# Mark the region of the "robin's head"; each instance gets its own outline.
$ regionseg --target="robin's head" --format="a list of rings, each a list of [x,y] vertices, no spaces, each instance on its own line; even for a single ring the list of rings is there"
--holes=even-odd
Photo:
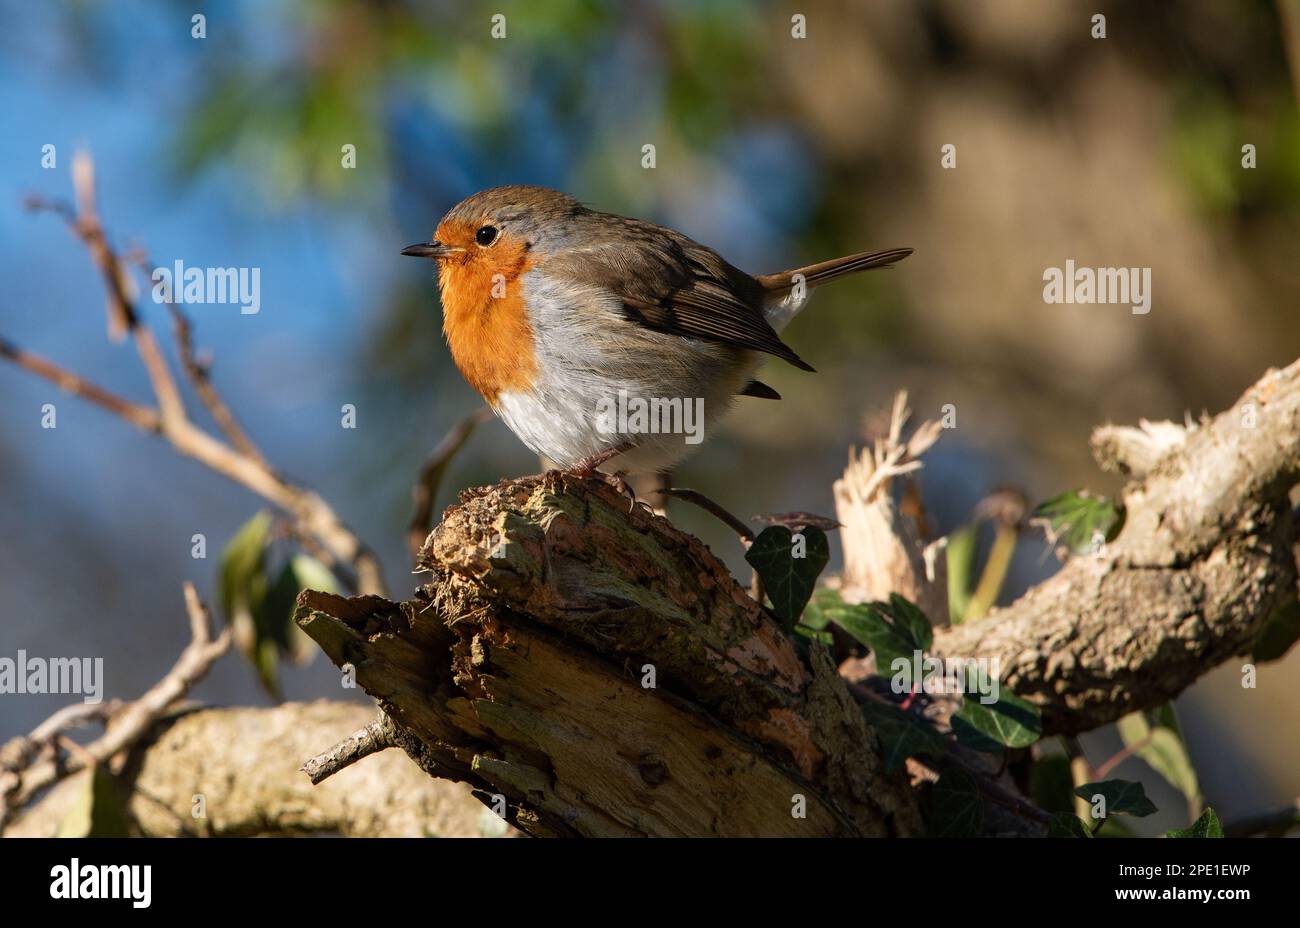
[[[535,373],[533,343],[521,278],[538,260],[563,248],[572,224],[568,220],[587,211],[567,194],[541,187],[517,185],[489,189],[470,196],[453,207],[440,222],[431,241],[406,247],[401,254],[431,259],[437,263],[442,302],[444,331],[457,364],[468,381],[493,404],[502,390],[526,387]]]
[[[564,219],[585,211],[579,202],[561,191],[530,185],[513,185],[488,189],[472,195],[455,205],[441,220],[431,242],[407,246],[401,254],[432,259],[439,263],[440,277],[445,280],[447,268],[463,268],[490,277],[497,272],[512,280],[535,249],[550,250],[563,238]]]

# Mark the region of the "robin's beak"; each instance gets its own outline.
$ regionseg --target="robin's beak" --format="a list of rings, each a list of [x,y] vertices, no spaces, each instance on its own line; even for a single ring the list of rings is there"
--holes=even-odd
[[[407,246],[400,253],[405,256],[435,259],[444,258],[462,250],[455,247],[444,245],[436,241],[426,243],[419,243]]]

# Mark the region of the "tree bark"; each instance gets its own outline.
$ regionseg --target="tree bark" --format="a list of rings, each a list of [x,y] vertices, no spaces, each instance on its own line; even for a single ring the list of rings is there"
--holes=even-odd
[[[1094,556],[1075,557],[1058,574],[984,620],[938,633],[934,650],[941,655],[999,659],[1004,683],[1015,693],[1041,706],[1045,733],[1076,734],[1168,701],[1213,667],[1248,649],[1275,608],[1296,595],[1295,523],[1289,493],[1300,478],[1300,366],[1270,372],[1221,415],[1186,429],[1166,423],[1139,429],[1103,427],[1093,435],[1094,452],[1103,466],[1135,477],[1122,493],[1128,516],[1120,536]]]
[[[503,796],[510,822],[535,835],[908,835],[920,827],[916,799],[900,775],[885,775],[873,736],[824,648],[799,646],[757,605],[702,543],[641,508],[629,513],[628,500],[601,481],[552,474],[468,492],[428,539],[418,562],[431,576],[417,599],[397,605],[372,596],[350,599],[309,592],[300,597],[299,623],[338,665],[355,665],[358,680],[408,738],[402,746],[429,772],[470,782],[486,797]]]
[[[290,703],[273,708],[200,709],[180,712],[159,722],[147,740],[133,747],[120,779],[129,815],[141,835],[163,837],[339,834],[349,836],[479,836],[482,809],[463,785],[430,778],[397,751],[373,757],[314,787],[298,769],[303,757],[330,741],[340,739],[375,715],[372,707],[351,703],[318,701],[310,704]],[[42,799],[25,809],[5,832],[5,836],[52,836],[87,788],[85,771],[60,782]]]

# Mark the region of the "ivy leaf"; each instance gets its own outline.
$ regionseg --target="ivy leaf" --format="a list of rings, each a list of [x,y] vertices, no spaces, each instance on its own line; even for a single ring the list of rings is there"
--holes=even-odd
[[[831,619],[855,639],[869,648],[875,656],[877,672],[883,676],[888,675],[895,660],[903,659],[910,669],[916,653],[928,650],[933,642],[933,631],[929,620],[919,608],[898,594],[891,594],[889,602],[876,602],[868,604],[846,605],[843,610],[833,609],[829,612]]]
[[[841,613],[850,608],[845,604],[837,590],[824,587],[817,590],[804,608],[800,622],[801,625],[816,631],[824,630],[836,614]]]
[[[1063,753],[1044,754],[1035,759],[1030,770],[1029,795],[1035,805],[1051,813],[1071,813],[1075,807],[1073,795],[1074,784],[1069,757]]]
[[[1109,542],[1117,536],[1124,523],[1124,510],[1107,497],[1098,497],[1081,490],[1062,493],[1041,503],[1031,515],[1030,523],[1042,526],[1050,544],[1055,546],[1058,542],[1072,553],[1081,554],[1090,552],[1097,537]]]
[[[1087,825],[1073,813],[1056,813],[1049,824],[1047,838],[1091,838],[1092,834]]]
[[[57,837],[89,838],[129,836],[129,819],[124,798],[114,777],[100,764],[95,764],[91,768],[81,793],[72,804],[57,829]]]
[[[924,754],[934,758],[942,757],[947,749],[944,739],[935,729],[922,720],[895,706],[872,700],[862,704],[861,709],[867,721],[879,738],[886,769],[891,772],[902,768],[907,757]]]
[[[1023,748],[1033,744],[1042,736],[1041,712],[1037,707],[1000,687],[997,701],[985,706],[978,698],[972,699],[970,691],[964,695],[962,707],[952,718],[951,723],[953,732],[959,743],[978,751],[995,752],[1008,748]]]
[[[745,559],[759,574],[776,615],[788,632],[792,630],[814,590],[817,579],[829,560],[829,546],[824,530],[811,526],[801,533],[793,533],[786,526],[776,525],[763,529],[746,552]]]
[[[833,636],[828,632],[822,630],[818,630],[801,623],[795,626],[793,630],[794,634],[810,640],[819,642],[828,648],[832,648],[834,644]]]
[[[1141,784],[1137,782],[1114,779],[1084,784],[1075,789],[1074,794],[1092,804],[1096,795],[1104,797],[1106,817],[1117,814],[1128,814],[1137,817],[1144,817],[1154,813],[1158,810],[1147,797]]]
[[[928,651],[933,642],[933,630],[929,619],[921,609],[900,594],[892,593],[888,603],[878,602],[872,604],[874,608],[884,613],[885,617],[897,627],[905,630],[921,651]]]
[[[1273,612],[1255,642],[1252,651],[1253,662],[1259,663],[1277,660],[1284,656],[1300,637],[1300,599],[1294,598]]]
[[[1132,750],[1167,781],[1182,793],[1190,804],[1199,804],[1200,794],[1197,776],[1184,743],[1174,723],[1166,724],[1159,719],[1166,718],[1173,723],[1172,714],[1160,713],[1150,719],[1142,712],[1131,713],[1117,722],[1117,728],[1125,747]]]
[[[1172,830],[1165,835],[1171,838],[1223,838],[1224,834],[1220,820],[1212,808],[1207,807],[1204,813],[1186,829]]]
[[[983,805],[975,779],[968,772],[958,769],[951,769],[942,774],[932,791],[932,807],[928,830],[931,837],[974,837],[981,835],[984,815]]]

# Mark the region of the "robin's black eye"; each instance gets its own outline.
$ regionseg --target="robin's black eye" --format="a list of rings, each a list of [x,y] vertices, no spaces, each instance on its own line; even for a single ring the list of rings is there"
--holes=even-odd
[[[475,237],[477,244],[483,247],[491,246],[496,240],[498,236],[498,229],[490,225],[485,225],[477,230]]]

